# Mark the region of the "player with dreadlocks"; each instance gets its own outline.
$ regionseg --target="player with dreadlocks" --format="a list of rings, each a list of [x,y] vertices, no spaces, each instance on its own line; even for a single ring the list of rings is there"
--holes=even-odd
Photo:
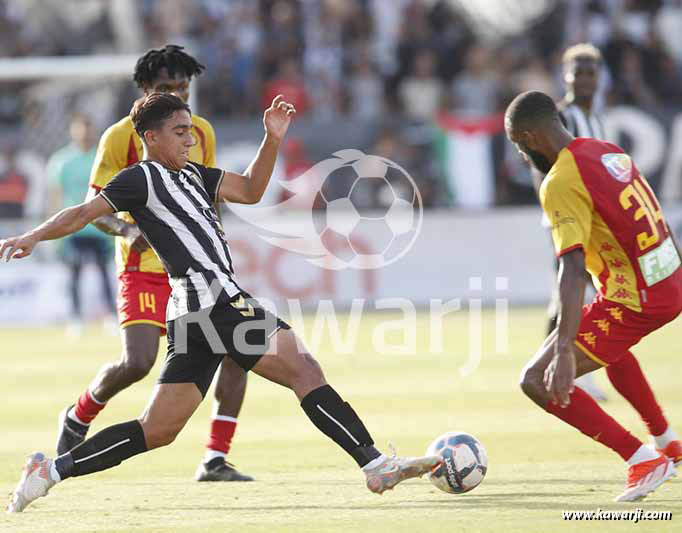
[[[131,216],[127,212],[119,218],[111,214],[97,219],[94,225],[101,230],[116,237],[116,262],[119,281],[118,312],[123,341],[122,357],[115,362],[105,364],[74,405],[69,406],[60,414],[57,453],[63,454],[83,442],[92,421],[114,395],[146,376],[154,364],[157,356],[160,336],[166,333],[165,313],[171,290],[167,275],[161,262],[145,240]],[[217,403],[204,456],[195,474],[198,481],[249,481],[253,479],[239,472],[225,460],[234,434],[246,387],[246,373],[228,357],[222,363],[215,392]],[[200,75],[205,67],[185,52],[181,46],[167,45],[163,48],[150,50],[137,61],[133,78],[146,96],[154,92],[172,93],[187,102],[192,77]],[[143,159],[143,146],[130,117],[126,116],[106,130],[99,142],[96,158],[91,174],[88,196],[93,197],[119,172]],[[197,115],[192,115],[192,133],[197,141],[190,151],[190,160],[215,168],[215,133],[210,123]]]

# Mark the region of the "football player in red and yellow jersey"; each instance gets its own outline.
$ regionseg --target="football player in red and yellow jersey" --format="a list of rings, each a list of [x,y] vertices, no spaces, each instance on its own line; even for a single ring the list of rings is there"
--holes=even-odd
[[[633,501],[644,497],[675,474],[675,463],[682,463],[682,445],[665,418],[637,361],[630,350],[640,339],[673,320],[682,312],[682,271],[679,249],[662,213],[655,195],[628,155],[616,145],[588,138],[574,138],[562,125],[554,101],[542,92],[530,91],[517,96],[507,108],[504,122],[507,136],[536,168],[545,175],[539,192],[542,206],[552,225],[552,236],[560,265],[558,277],[560,301],[558,326],[524,369],[521,380],[521,388],[538,405],[619,454],[629,465],[628,484],[616,501]],[[655,449],[645,445],[615,421],[583,390],[574,386],[574,378],[604,366],[612,366],[618,370],[610,378],[615,387],[641,415],[654,439]],[[590,273],[598,292],[592,303],[583,307],[586,270]]]
[[[98,219],[94,225],[105,232],[116,236],[116,262],[119,281],[118,312],[123,339],[123,352],[119,361],[105,365],[75,404],[66,408],[60,416],[60,432],[57,445],[58,453],[65,453],[83,441],[93,419],[114,395],[146,376],[156,360],[160,336],[166,332],[165,312],[170,292],[168,277],[159,259],[147,243],[131,217],[126,213],[121,218],[111,215]],[[253,479],[239,472],[225,460],[234,434],[246,387],[246,373],[226,357],[222,364],[215,392],[218,407],[213,418],[206,453],[197,470],[196,477],[198,481],[248,481]],[[162,48],[150,50],[137,61],[133,79],[146,95],[156,92],[170,92],[187,101],[192,77],[200,74],[205,68],[179,46],[169,45]],[[95,196],[118,172],[143,159],[143,146],[130,117],[126,116],[106,130],[100,139],[90,179],[89,196]],[[197,142],[190,150],[190,159],[209,167],[215,167],[215,135],[211,124],[202,117],[192,115],[192,133]]]

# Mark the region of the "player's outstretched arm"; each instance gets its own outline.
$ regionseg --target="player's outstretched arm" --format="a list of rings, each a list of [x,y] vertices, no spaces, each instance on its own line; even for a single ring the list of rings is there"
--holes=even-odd
[[[218,198],[222,201],[228,201],[236,203],[251,204],[257,203],[262,197],[271,177],[281,141],[286,133],[296,111],[293,105],[285,101],[281,94],[274,98],[270,107],[265,111],[263,120],[265,131],[265,135],[256,156],[248,167],[243,175],[225,171],[218,193]]]
[[[124,237],[130,247],[139,253],[141,253],[150,247],[136,224],[132,224],[119,218],[112,214],[107,214],[92,221],[91,224],[99,230],[108,235]],[[86,202],[95,197],[98,193],[97,189],[90,187],[86,197]]]
[[[23,235],[0,240],[0,260],[6,257],[6,262],[13,258],[19,259],[30,255],[33,249],[38,242],[60,238],[79,231],[94,219],[106,214],[111,214],[113,211],[110,205],[101,197],[96,197],[89,201],[72,207],[65,208],[42,224]]]
[[[574,345],[580,325],[586,280],[585,275],[585,257],[582,249],[577,249],[561,255],[558,278],[560,299],[559,317],[557,326],[558,332],[555,355],[545,373],[545,385],[553,401],[563,406],[569,405],[569,394],[573,391],[573,384],[575,377],[575,364]]]

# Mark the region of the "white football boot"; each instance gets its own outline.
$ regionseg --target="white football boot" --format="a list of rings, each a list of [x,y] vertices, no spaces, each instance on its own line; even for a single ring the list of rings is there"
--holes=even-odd
[[[365,471],[367,488],[371,491],[378,494],[382,494],[386,490],[392,489],[399,483],[407,479],[419,477],[432,470],[441,464],[442,460],[441,456],[427,456],[412,458],[405,458],[397,457],[394,452],[394,455],[385,458],[383,462],[370,470]]]
[[[666,481],[675,476],[676,472],[672,460],[661,453],[658,458],[640,463],[629,467],[628,479],[625,491],[613,500],[617,502],[626,502],[637,501],[642,499],[655,490]]]
[[[13,494],[10,502],[7,508],[8,513],[22,512],[30,503],[40,497],[46,496],[50,488],[55,485],[57,481],[52,479],[50,472],[52,465],[52,460],[45,457],[43,453],[39,452],[35,452],[29,456],[22,472],[21,478]]]

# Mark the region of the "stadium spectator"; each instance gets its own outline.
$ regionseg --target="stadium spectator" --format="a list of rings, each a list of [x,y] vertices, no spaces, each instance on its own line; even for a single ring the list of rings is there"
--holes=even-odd
[[[288,58],[279,65],[277,74],[265,85],[261,105],[267,107],[277,94],[282,94],[286,100],[292,103],[296,108],[298,113],[302,115],[306,113],[310,108],[310,99],[308,95],[298,61],[293,58]]]
[[[481,117],[493,114],[499,108],[499,98],[501,89],[499,80],[493,63],[494,59],[494,50],[481,45],[474,45],[467,54],[463,72],[455,78],[451,87],[452,107],[457,113],[477,117]]]
[[[382,79],[378,74],[367,53],[363,53],[354,61],[348,84],[350,115],[361,120],[371,120],[380,117],[384,112],[384,84]]]
[[[174,35],[204,59],[210,73],[197,87],[201,111],[219,121],[237,119],[256,121],[262,104],[279,92],[295,102],[300,113],[320,124],[343,120],[367,119],[362,127],[382,127],[375,122],[388,111],[400,119],[428,123],[440,104],[437,94],[442,91],[445,106],[468,118],[485,116],[500,110],[508,94],[534,88],[556,96],[561,93],[560,72],[548,72],[546,65],[555,64],[558,51],[585,39],[596,44],[605,58],[603,93],[597,95],[597,104],[627,104],[657,113],[678,109],[681,103],[682,57],[678,27],[682,11],[679,1],[605,0],[547,2],[545,12],[525,22],[512,33],[490,31],[500,22],[473,15],[467,3],[438,0],[322,0],[313,3],[300,0],[169,0],[147,0],[132,3],[140,21],[142,45],[158,44]],[[120,33],[107,28],[116,22],[115,10],[90,6],[78,20],[75,0],[69,2],[6,0],[0,6],[0,54],[7,56],[57,55],[129,50]],[[21,80],[4,82],[0,90],[0,120],[14,124],[23,121],[31,135],[42,127],[21,109],[35,109],[35,83]],[[533,203],[533,197],[522,187],[518,195],[504,190],[505,180],[497,176],[495,196],[498,203]],[[113,86],[107,89],[128,105],[130,92]],[[311,157],[325,157],[330,151],[311,144]],[[40,142],[43,156],[55,148],[56,138],[50,143]],[[510,179],[525,182],[525,175]]]
[[[398,92],[401,105],[407,117],[416,121],[430,121],[436,114],[442,103],[443,95],[443,83],[437,76],[436,56],[432,51],[425,49],[416,54],[411,70],[410,75],[400,83]]]
[[[63,208],[79,204],[83,201],[84,193],[88,186],[90,171],[94,162],[96,150],[96,138],[92,121],[88,115],[77,113],[72,116],[69,130],[71,138],[70,144],[55,152],[50,159],[47,166],[52,195],[52,211],[56,213]],[[108,312],[113,315],[115,307],[112,288],[108,271],[112,248],[111,238],[103,234],[92,225],[88,225],[80,231],[61,242],[60,256],[70,270],[70,295],[75,328],[73,332],[78,333],[82,319],[81,276],[83,267],[90,259],[94,260],[99,273],[104,300]]]
[[[16,158],[16,149],[10,146],[5,149],[4,156],[4,169],[0,174],[0,218],[22,218],[24,215],[25,205],[29,191],[29,179],[18,169]]]

